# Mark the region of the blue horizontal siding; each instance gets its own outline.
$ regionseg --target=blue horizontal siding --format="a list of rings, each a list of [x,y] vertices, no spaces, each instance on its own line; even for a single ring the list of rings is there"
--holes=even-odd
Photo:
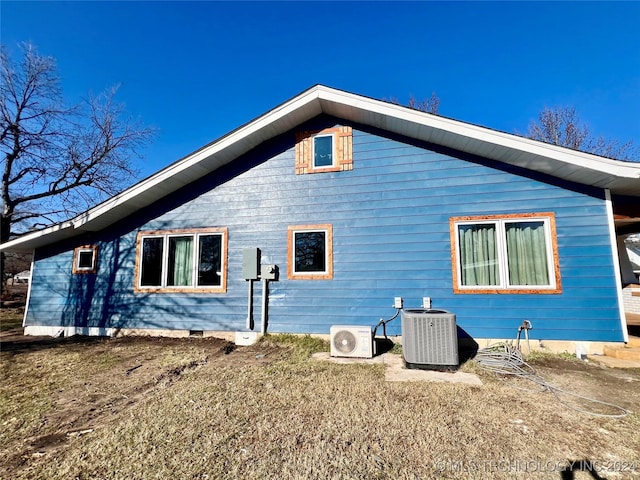
[[[99,245],[98,275],[71,275],[73,243],[37,253],[27,321],[29,325],[76,325],[124,328],[167,328],[199,330],[244,330],[247,305],[247,284],[242,278],[242,250],[246,247],[261,247],[263,263],[276,263],[280,269],[280,280],[269,284],[269,332],[328,333],[331,324],[373,324],[394,314],[393,297],[402,296],[407,307],[420,306],[423,296],[432,297],[434,307],[454,311],[460,327],[476,338],[513,338],[524,318],[533,322],[532,339],[621,340],[613,261],[604,199],[599,195],[548,179],[524,175],[512,168],[495,169],[493,162],[446,153],[354,128],[353,144],[354,170],[308,175],[294,174],[294,131],[236,160],[239,173],[219,171],[123,223],[120,232],[98,232],[90,241]],[[508,214],[552,211],[555,215],[562,287],[559,295],[453,294],[449,218],[456,216]],[[144,230],[213,227],[228,227],[228,289],[222,294],[133,293],[136,234]],[[332,280],[287,280],[287,226],[327,223],[333,227],[334,276]],[[261,283],[254,286],[255,320],[260,323]],[[388,333],[400,334],[400,320],[390,323]]]

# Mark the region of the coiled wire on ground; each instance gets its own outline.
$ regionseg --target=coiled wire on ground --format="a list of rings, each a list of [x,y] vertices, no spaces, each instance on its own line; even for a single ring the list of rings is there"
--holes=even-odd
[[[508,343],[499,343],[479,350],[474,359],[481,368],[499,375],[512,376],[528,380],[539,386],[541,390],[550,392],[564,405],[577,411],[594,416],[612,418],[621,418],[628,415],[629,411],[619,406],[577,394],[551,385],[535,372],[535,369],[524,360],[520,349]],[[562,399],[562,395],[603,407],[616,413],[601,413],[581,408]]]

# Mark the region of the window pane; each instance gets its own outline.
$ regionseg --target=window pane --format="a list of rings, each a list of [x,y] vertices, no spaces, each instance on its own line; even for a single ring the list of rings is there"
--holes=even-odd
[[[141,286],[161,286],[162,272],[163,242],[163,238],[144,238],[142,242],[143,247],[141,267],[141,278],[140,282]]]
[[[222,252],[222,235],[200,235],[199,240],[198,271],[198,286],[221,286]]]
[[[191,286],[193,282],[193,236],[184,236],[182,237],[169,237],[169,245],[167,271],[167,286]]]
[[[313,232],[295,232],[295,272],[326,272],[326,241],[325,243],[326,232],[322,231],[317,231]]]
[[[460,281],[462,286],[490,286],[499,284],[499,269],[496,242],[496,228],[494,224],[479,224],[477,225],[461,225],[458,227],[461,271],[461,277]]]
[[[329,166],[333,165],[333,136],[320,136],[314,138],[314,166],[317,167]]]
[[[508,269],[509,285],[550,285],[544,221],[528,221],[526,222],[511,222],[505,224],[507,244]]]
[[[82,269],[89,270],[93,269],[93,250],[88,250],[86,251],[80,251],[78,254],[78,261],[77,268]]]

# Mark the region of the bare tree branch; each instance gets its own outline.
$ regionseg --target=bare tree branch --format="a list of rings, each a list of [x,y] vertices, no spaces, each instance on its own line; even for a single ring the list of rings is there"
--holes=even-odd
[[[126,187],[137,174],[133,160],[140,148],[147,144],[154,134],[153,130],[142,125],[126,114],[124,106],[114,100],[119,87],[113,87],[98,95],[90,95],[77,105],[67,106],[63,100],[56,64],[53,58],[39,55],[32,45],[23,43],[21,60],[15,64],[3,46],[0,50],[0,92],[2,99],[0,107],[0,153],[3,157],[2,180],[0,188],[0,198],[2,202],[2,242],[8,240],[15,226],[28,220],[38,220],[38,224],[49,224],[84,210]]]
[[[633,145],[632,141],[621,143],[616,140],[609,140],[602,137],[594,137],[589,127],[580,120],[575,108],[559,106],[551,108],[545,107],[539,115],[537,121],[532,121],[529,126],[527,137],[541,141],[610,158],[625,160],[640,160],[640,153],[637,147]]]
[[[415,96],[411,95],[408,102],[407,106],[410,108],[437,115],[439,114],[440,99],[433,91],[431,97],[422,100],[418,100]],[[391,97],[387,98],[383,98],[382,100],[398,105],[402,104],[397,97]]]

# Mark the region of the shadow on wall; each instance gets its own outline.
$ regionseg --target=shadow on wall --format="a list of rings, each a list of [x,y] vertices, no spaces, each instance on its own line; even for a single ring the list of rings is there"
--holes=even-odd
[[[58,286],[58,294],[64,297],[64,306],[61,317],[61,326],[85,328],[89,327],[122,329],[132,327],[131,319],[144,318],[144,325],[134,324],[133,328],[170,329],[172,323],[167,321],[167,317],[180,320],[179,328],[202,330],[202,319],[198,317],[186,307],[181,296],[149,294],[133,293],[132,277],[129,273],[135,260],[136,246],[135,236],[131,235],[123,236],[115,234],[109,239],[99,242],[98,267],[99,274],[75,274],[70,276],[67,291],[62,292]],[[232,325],[217,321],[217,325],[221,329],[231,329]],[[220,299],[207,297],[206,302],[220,302]],[[55,292],[56,288],[52,285],[45,285],[48,291]],[[142,317],[141,312],[147,313]]]
[[[272,157],[285,151],[290,145],[290,135],[284,134],[263,144],[260,148],[249,152],[230,164],[226,165],[179,190],[170,194],[110,227],[108,235],[101,231],[99,239],[91,234],[74,239],[74,245],[67,244],[52,246],[43,255],[56,255],[72,249],[77,245],[98,243],[98,274],[72,274],[67,291],[62,293],[60,285],[53,285],[53,280],[42,286],[64,298],[64,309],[62,315],[62,326],[112,328],[130,328],[129,321],[143,311],[149,312],[144,317],[144,328],[172,328],[167,318],[181,319],[181,328],[201,330],[206,318],[196,318],[193,311],[189,311],[177,296],[163,295],[160,302],[158,295],[133,293],[131,278],[136,253],[135,234],[143,225],[158,219],[165,213],[177,208]],[[237,325],[216,319],[216,329],[237,330]],[[223,302],[217,298],[207,297],[206,302]],[[172,223],[165,228],[177,228]],[[164,229],[155,224],[154,229]],[[189,327],[189,321],[193,322],[193,328]]]

